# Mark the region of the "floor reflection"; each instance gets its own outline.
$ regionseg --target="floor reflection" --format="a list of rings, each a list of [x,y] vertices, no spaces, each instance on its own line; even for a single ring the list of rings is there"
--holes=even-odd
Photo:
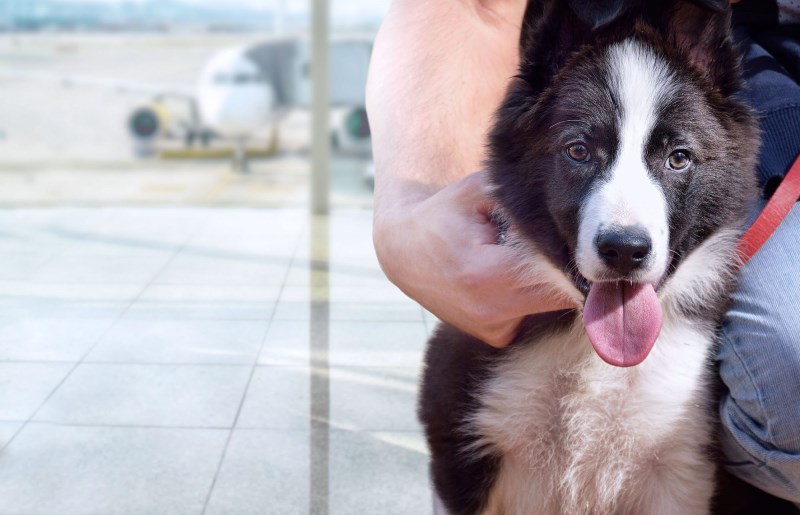
[[[371,246],[371,212],[364,210],[335,211],[329,218],[312,218],[302,209],[59,209],[0,210],[0,508],[3,513],[48,514],[364,514],[431,514],[426,448],[415,415],[416,388],[424,342],[435,320],[383,279]]]

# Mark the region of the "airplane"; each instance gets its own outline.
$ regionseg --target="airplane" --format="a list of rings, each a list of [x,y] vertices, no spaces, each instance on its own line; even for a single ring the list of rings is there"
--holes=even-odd
[[[170,131],[169,110],[162,101],[167,97],[182,98],[189,103],[189,123],[178,124],[177,132],[182,133],[186,145],[190,147],[197,142],[205,146],[215,137],[234,141],[234,168],[244,172],[248,170],[246,143],[256,132],[271,125],[274,131],[290,109],[308,109],[310,101],[310,53],[307,39],[296,37],[283,37],[250,46],[225,49],[212,56],[201,72],[192,95],[183,92],[166,90],[158,93],[151,104],[137,109],[130,115],[129,126],[140,154],[151,151],[155,142]],[[371,38],[359,36],[344,36],[332,38],[330,49],[330,70],[331,139],[334,150],[344,153],[369,156],[370,134],[364,103],[364,91],[372,43]]]
[[[233,168],[242,172],[249,171],[246,145],[254,136],[270,129],[274,146],[279,125],[291,110],[310,108],[310,47],[308,39],[300,36],[281,36],[252,45],[224,49],[211,56],[204,66],[193,87],[184,85],[162,85],[94,77],[28,74],[23,77],[44,80],[58,81],[65,87],[80,85],[152,96],[150,102],[133,110],[127,121],[136,154],[142,156],[155,154],[159,143],[166,139],[182,139],[185,147],[208,147],[214,139],[230,140],[234,143]],[[330,86],[331,142],[334,149],[342,153],[369,156],[370,132],[366,114],[364,94],[368,65],[373,43],[369,36],[350,35],[333,37],[330,45]],[[175,102],[184,102],[184,109],[176,109]]]

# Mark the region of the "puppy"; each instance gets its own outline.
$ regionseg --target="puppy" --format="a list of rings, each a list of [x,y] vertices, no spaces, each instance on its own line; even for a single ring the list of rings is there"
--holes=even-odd
[[[754,194],[758,135],[753,113],[735,97],[740,85],[739,57],[730,38],[730,12],[725,1],[713,8],[686,1],[610,1],[603,10],[583,11],[575,0],[532,1],[525,14],[519,71],[497,113],[490,139],[488,166],[504,226],[509,227],[504,243],[515,247],[527,263],[519,270],[553,295],[571,299],[576,309],[527,318],[516,340],[507,349],[497,350],[447,325],[441,325],[429,343],[418,411],[431,450],[431,474],[437,495],[450,514],[701,514],[709,512],[716,482],[712,449],[715,418],[713,355],[717,330],[735,282],[736,243]]]

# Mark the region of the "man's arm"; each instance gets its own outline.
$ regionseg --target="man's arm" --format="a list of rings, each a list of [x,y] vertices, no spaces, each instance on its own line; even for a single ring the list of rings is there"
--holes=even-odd
[[[518,64],[518,41],[526,0],[394,0],[375,43],[367,88],[367,106],[371,125],[376,172],[374,240],[377,255],[387,277],[410,296],[440,318],[496,347],[510,343],[523,315],[568,307],[523,283],[511,272],[520,262],[511,249],[496,245],[497,230],[488,216],[492,208],[484,173],[471,173],[479,169],[485,156],[486,135],[493,115]]]
[[[481,1],[477,0],[394,0],[376,40],[367,87],[367,105],[372,129],[374,157],[380,177],[376,184],[376,203],[379,216],[386,208],[395,208],[396,204],[417,201],[479,169],[483,160],[486,135],[494,111],[502,99],[509,79],[517,72],[520,25],[527,0]]]

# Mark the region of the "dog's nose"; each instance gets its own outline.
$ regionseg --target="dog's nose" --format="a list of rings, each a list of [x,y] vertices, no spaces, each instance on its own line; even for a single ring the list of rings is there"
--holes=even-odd
[[[599,256],[608,267],[622,274],[626,274],[643,266],[651,250],[651,240],[646,230],[640,227],[625,227],[606,230],[598,234],[596,241],[596,245]]]

